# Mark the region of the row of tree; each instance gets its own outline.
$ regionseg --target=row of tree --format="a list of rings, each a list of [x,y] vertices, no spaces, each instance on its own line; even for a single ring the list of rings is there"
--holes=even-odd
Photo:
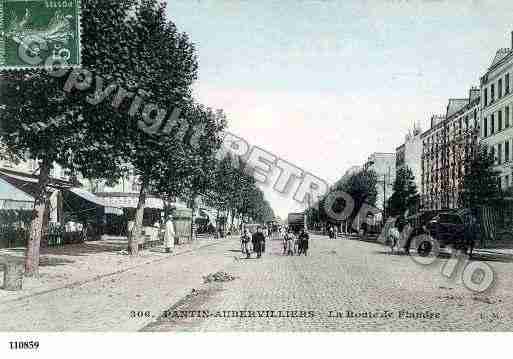
[[[335,193],[339,191],[344,192],[350,196],[352,200],[352,211],[342,220],[352,224],[364,204],[375,206],[378,193],[377,189],[378,175],[374,170],[364,169],[342,177],[330,190],[330,192],[321,197],[316,205],[307,209],[307,219],[310,225],[329,223],[333,225],[340,225],[342,221],[339,216],[346,208],[349,205],[342,196],[336,196],[332,199],[329,193]]]
[[[72,175],[80,174],[85,178],[115,182],[129,171],[135,171],[141,184],[134,229],[129,238],[129,252],[137,255],[147,194],[156,194],[165,199],[183,198],[193,207],[197,196],[204,195],[218,208],[258,220],[268,219],[272,214],[272,210],[250,176],[241,170],[232,171],[226,161],[219,163],[215,156],[222,143],[224,130],[227,124],[226,117],[221,110],[214,110],[198,103],[193,99],[191,87],[197,77],[198,61],[195,46],[186,33],[181,32],[165,16],[165,4],[155,0],[122,0],[114,2],[99,0],[82,1],[82,68],[65,71],[50,71],[42,69],[2,72],[1,77],[0,119],[2,126],[0,141],[6,148],[7,155],[22,160],[35,160],[39,162],[38,192],[35,202],[25,263],[27,275],[37,275],[44,214],[46,208],[50,170],[54,164],[58,164]],[[170,114],[166,123],[161,120]]]

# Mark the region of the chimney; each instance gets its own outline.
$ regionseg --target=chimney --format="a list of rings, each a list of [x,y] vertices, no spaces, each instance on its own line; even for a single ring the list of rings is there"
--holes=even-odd
[[[511,49],[513,49],[513,30],[511,33],[511,41],[512,41],[511,45]]]

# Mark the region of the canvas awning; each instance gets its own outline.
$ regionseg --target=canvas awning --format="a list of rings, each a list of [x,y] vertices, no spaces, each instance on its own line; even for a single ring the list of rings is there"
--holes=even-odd
[[[102,198],[99,197],[90,192],[87,191],[79,188],[70,188],[69,191],[86,200],[99,206],[105,206],[105,203]]]
[[[32,210],[34,203],[34,198],[25,192],[17,188],[2,178],[0,178],[0,210]]]
[[[38,192],[38,177],[35,175],[12,170],[3,168],[0,168],[0,178],[14,187],[19,190],[32,197],[36,196]],[[49,180],[47,188],[47,192],[51,193],[55,190],[69,189],[72,185],[71,181],[66,181],[53,178],[49,178]]]
[[[105,207],[105,214],[111,214],[122,215],[124,210],[116,206],[110,206],[105,200],[105,198],[99,197],[92,193],[83,189],[79,188],[70,188],[69,191],[75,195],[98,207]]]
[[[107,193],[103,193],[101,198],[104,202],[106,206],[112,207],[123,208],[129,208],[133,209],[137,208],[139,198],[137,194],[135,194],[132,196],[111,196]],[[164,204],[162,199],[153,197],[146,197],[145,208],[164,210]]]

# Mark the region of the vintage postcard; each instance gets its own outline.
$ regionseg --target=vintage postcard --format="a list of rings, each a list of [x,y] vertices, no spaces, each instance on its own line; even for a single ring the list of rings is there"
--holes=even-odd
[[[513,2],[506,0],[268,0],[258,1],[218,0],[0,1],[0,333],[103,332],[339,333],[356,332],[511,332],[513,328],[513,24]],[[35,335],[9,340],[9,351],[37,351],[41,344]]]

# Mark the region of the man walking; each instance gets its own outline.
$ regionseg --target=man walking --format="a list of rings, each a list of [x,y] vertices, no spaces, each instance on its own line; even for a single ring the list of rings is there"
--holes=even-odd
[[[257,228],[257,232],[253,234],[252,239],[253,249],[257,254],[257,258],[261,258],[261,256],[263,248],[265,241],[265,237],[263,233],[262,234],[262,229],[260,226]]]

